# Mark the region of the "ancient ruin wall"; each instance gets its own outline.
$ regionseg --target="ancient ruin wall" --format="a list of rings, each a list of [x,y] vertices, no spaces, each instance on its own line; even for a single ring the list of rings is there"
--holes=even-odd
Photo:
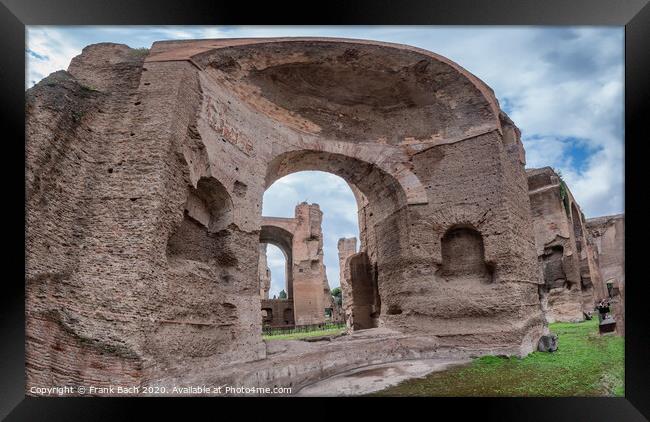
[[[267,243],[260,243],[259,250],[258,274],[260,289],[260,297],[262,300],[269,299],[269,292],[271,284],[271,271],[268,266],[267,259]]]
[[[325,299],[330,296],[323,259],[322,213],[319,208],[318,204],[311,204],[303,203],[296,206],[295,218],[298,222],[294,236],[293,252],[294,256],[294,277],[293,281],[294,287],[294,302],[297,325],[310,325],[324,322],[324,309],[330,305],[330,301]]]
[[[438,55],[412,47],[366,41],[324,39],[158,41],[146,56],[123,45],[100,44],[87,47],[66,72],[52,75],[28,91],[27,126],[27,350],[28,384],[74,384],[91,379],[96,385],[115,383],[117,376],[152,384],[159,379],[182,379],[187,369],[207,360],[224,364],[265,358],[261,329],[258,271],[262,193],[278,177],[300,170],[325,170],[341,176],[365,197],[362,245],[381,300],[378,323],[389,328],[441,338],[441,344],[481,352],[528,353],[545,329],[537,292],[538,278],[521,143],[515,127],[506,119],[489,87],[458,65]],[[443,276],[446,263],[441,244],[446,233],[459,228],[471,229],[483,243],[483,259],[492,277],[488,282],[481,276],[453,280]]]
[[[294,315],[294,307],[293,300],[289,299],[262,299],[261,301],[262,317],[263,325],[276,328],[285,327],[283,328],[295,326]]]
[[[624,299],[625,285],[625,255],[624,251],[625,241],[625,219],[623,214],[594,218],[587,220],[587,228],[593,239],[598,252],[598,263],[602,276],[602,286],[597,300],[610,296],[606,285],[611,282],[612,288],[612,295],[614,302],[614,315],[617,322],[617,332],[624,336],[625,328],[625,303]]]
[[[323,252],[322,213],[318,204],[310,204],[303,202],[295,206],[295,218],[262,217],[263,233],[259,241],[266,242],[272,242],[280,246],[288,257],[287,286],[288,298],[294,302],[295,321],[296,325],[306,325],[319,324],[325,322],[325,308],[336,310],[331,294],[327,278]],[[281,241],[280,236],[288,237],[289,241]]]
[[[620,283],[624,283],[625,277],[624,269],[625,265],[624,242],[625,235],[624,230],[624,216],[620,213],[619,215],[607,216],[589,219],[587,221],[587,228],[589,232],[593,237],[598,252],[600,268],[605,282]]]
[[[339,277],[342,296],[342,306],[344,315],[344,319],[348,328],[352,328],[352,312],[353,298],[349,267],[347,263],[348,258],[356,253],[357,253],[357,239],[353,237],[351,238],[340,238],[337,244],[339,263]]]
[[[60,72],[43,80],[27,93],[27,251],[26,279],[28,319],[26,355],[28,385],[135,384],[159,377],[155,374],[165,366],[209,357],[230,361],[258,359],[266,355],[259,333],[261,329],[256,264],[258,233],[242,231],[232,223],[239,198],[205,173],[201,156],[206,147],[197,143],[196,118],[201,99],[199,80],[190,62],[162,63],[149,73],[141,54],[123,45],[102,44],[91,46],[73,60],[67,72]]]
[[[349,315],[349,324],[353,330],[361,330],[379,327],[379,319],[381,308],[381,301],[379,295],[377,281],[372,270],[370,261],[366,252],[362,251],[348,257],[345,263],[346,267],[345,275],[349,283],[351,292],[351,302],[348,306],[350,310]],[[387,314],[393,314],[390,309]]]
[[[603,278],[602,272],[599,264],[600,260],[599,253],[594,238],[588,230],[585,221],[582,227],[586,229],[584,235],[587,242],[581,256],[581,277],[583,296],[583,312],[587,314],[595,312],[595,307],[599,300],[606,296],[607,290]]]
[[[530,340],[542,334],[543,321],[537,291],[539,280],[535,261],[528,202],[526,198],[521,146],[517,137],[509,148],[504,143],[504,139],[497,131],[455,143],[431,147],[413,155],[414,171],[425,186],[429,204],[409,206],[406,212],[397,213],[386,224],[374,226],[378,247],[378,283],[381,301],[380,323],[406,330],[418,329],[436,334],[444,344],[474,348],[494,349],[496,344],[513,344],[520,341],[524,350],[533,350]],[[444,270],[455,267],[464,255],[460,253],[445,253],[447,235],[457,230],[472,231],[472,250],[479,252],[474,258],[483,270],[459,278]],[[382,242],[380,237],[399,232],[408,242]],[[387,276],[402,282],[386,282]],[[458,252],[464,248],[451,248]]]
[[[530,200],[538,255],[544,284],[540,291],[546,316],[549,322],[560,321],[580,321],[584,319],[584,313],[592,312],[594,308],[594,285],[598,288],[600,284],[600,272],[596,263],[598,258],[593,247],[593,242],[586,229],[583,214],[568,188],[550,167],[527,170]]]

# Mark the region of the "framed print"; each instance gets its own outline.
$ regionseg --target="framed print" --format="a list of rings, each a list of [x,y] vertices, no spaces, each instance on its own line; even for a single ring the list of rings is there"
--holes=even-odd
[[[346,405],[380,408],[396,400],[499,420],[572,420],[643,420],[648,417],[647,314],[644,310],[642,193],[641,128],[648,110],[648,48],[650,8],[645,2],[438,2],[323,4],[317,14],[288,18],[297,6],[155,2],[84,3],[3,1],[3,117],[6,121],[11,204],[10,220],[18,238],[7,251],[10,266],[24,277],[7,277],[3,315],[3,417],[12,420],[123,418],[153,401],[166,409],[170,398],[193,397],[200,405],[251,408],[246,401],[265,403],[259,410],[322,398],[346,398]]]

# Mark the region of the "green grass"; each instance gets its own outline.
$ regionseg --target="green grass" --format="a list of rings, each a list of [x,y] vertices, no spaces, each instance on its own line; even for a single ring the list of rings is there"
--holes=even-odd
[[[307,332],[302,332],[290,334],[270,335],[263,335],[263,340],[297,340],[314,337],[326,336],[339,334],[345,331],[347,329],[344,327],[340,327],[338,328],[334,328],[322,330],[318,330]]]
[[[533,352],[524,358],[488,356],[474,359],[470,364],[431,374],[423,378],[408,380],[402,383],[373,394],[381,396],[624,396],[624,341],[622,337],[611,334],[600,336],[598,332],[598,320],[594,320],[577,323],[556,323],[550,325],[551,331],[558,335],[558,350],[553,353]]]

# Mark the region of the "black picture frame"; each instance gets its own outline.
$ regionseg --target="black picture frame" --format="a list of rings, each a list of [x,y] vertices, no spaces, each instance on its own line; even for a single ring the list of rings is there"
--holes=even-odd
[[[456,419],[470,415],[486,420],[595,421],[635,421],[650,418],[650,371],[649,312],[645,310],[647,283],[643,277],[644,241],[648,237],[643,204],[648,191],[644,178],[643,147],[650,106],[650,7],[647,0],[519,0],[371,1],[333,0],[321,3],[259,2],[212,2],[160,0],[146,2],[134,0],[94,1],[0,0],[0,81],[2,85],[0,111],[2,121],[4,201],[4,233],[11,229],[12,237],[5,237],[3,255],[5,260],[1,312],[0,375],[0,417],[10,420],[130,420],[140,406],[166,411],[180,411],[187,417],[189,408],[211,407],[213,416],[223,411],[224,403],[233,404],[246,414],[254,408],[241,399],[219,399],[217,409],[213,400],[185,399],[180,407],[177,400],[121,398],[34,398],[25,396],[24,345],[24,268],[25,254],[24,209],[25,25],[186,25],[260,24],[341,25],[604,25],[625,26],[625,155],[626,273],[630,282],[626,287],[625,398],[513,398],[491,399],[469,398],[401,399],[396,407],[390,398],[358,398],[344,401],[369,411],[387,408],[403,409],[403,415],[415,414],[411,407],[415,404],[429,409],[429,415],[442,417],[450,410]],[[317,404],[339,416],[338,404],[324,403]],[[266,399],[261,410],[285,407]]]

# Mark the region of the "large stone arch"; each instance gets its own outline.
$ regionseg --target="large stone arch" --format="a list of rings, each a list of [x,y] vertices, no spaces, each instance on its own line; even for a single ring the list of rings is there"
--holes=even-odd
[[[325,323],[325,309],[330,307],[332,301],[324,262],[322,220],[323,215],[319,205],[303,202],[296,205],[293,218],[263,216],[259,242],[274,243],[282,249],[287,258],[286,275],[288,300],[292,303],[293,320],[296,325],[311,325]]]
[[[427,198],[409,197],[403,184],[393,176],[377,166],[373,161],[364,161],[354,156],[317,150],[305,150],[301,149],[283,153],[273,158],[268,164],[265,179],[265,187],[269,186],[277,179],[292,173],[309,170],[314,170],[326,172],[339,176],[346,181],[351,188],[357,200],[358,209],[373,203],[375,205],[372,212],[374,222],[380,221],[398,212],[409,204],[409,200],[419,203]]]
[[[260,234],[260,243],[266,243],[275,245],[282,251],[285,257],[285,278],[287,291],[287,298],[292,300],[293,296],[293,233],[292,226],[294,225],[291,221],[287,224],[283,224],[283,219],[273,219],[267,217],[261,227]]]
[[[294,150],[277,155],[268,165],[265,180],[266,186],[270,186],[277,179],[292,173],[308,170],[314,170],[326,172],[339,176],[346,181],[351,188],[356,198],[359,211],[359,223],[362,242],[362,253],[368,263],[356,266],[363,269],[364,277],[356,277],[361,284],[356,291],[376,291],[377,285],[385,282],[379,269],[386,261],[394,259],[396,254],[406,254],[408,249],[408,230],[404,224],[406,218],[409,201],[418,204],[426,203],[426,198],[409,197],[402,183],[371,160],[365,161],[358,158],[360,154],[349,151],[350,155],[319,150]],[[380,300],[377,296],[374,313],[373,322],[355,324],[355,327],[366,328],[377,325],[379,304]],[[374,227],[385,225],[392,228],[378,231]],[[357,152],[364,150],[356,147]]]
[[[77,377],[91,376],[96,385],[111,385],[115,371],[100,368],[106,350],[114,367],[128,360],[133,368],[131,378],[153,382],[188,379],[186,362],[204,362],[209,367],[264,359],[257,276],[263,192],[276,177],[310,167],[336,173],[350,182],[360,203],[361,250],[367,254],[370,277],[377,278],[381,309],[377,324],[404,333],[434,339],[439,345],[475,353],[524,354],[531,351],[545,328],[537,293],[539,278],[524,168],[525,158],[518,130],[501,110],[490,88],[454,62],[416,47],[362,40],[299,38],[171,41],[155,43],[145,59],[124,45],[108,44],[89,46],[72,62],[66,74],[51,78],[28,92],[28,186],[27,291],[29,311],[61,327],[57,335],[67,348],[61,354],[82,350],[86,360]],[[189,186],[197,188],[200,180],[215,180],[230,200],[228,221],[216,218],[211,235],[229,245],[224,259],[209,253],[198,263],[169,259],[167,246],[185,215]],[[463,289],[436,276],[442,264],[441,239],[452,226],[471,222],[484,239],[485,258],[494,268],[494,282]],[[43,352],[37,342],[28,342],[28,383],[36,386],[54,378],[62,385],[77,385],[61,368],[40,367],[35,359]],[[50,107],[62,86],[68,91],[66,110]],[[52,139],[64,139],[70,154],[56,155],[49,146]],[[84,190],[56,196],[57,182],[67,187],[71,179]],[[40,299],[60,290],[72,292],[51,304]],[[170,274],[184,282],[182,308]],[[195,379],[219,378],[214,372],[197,370]],[[33,325],[27,330],[34,335],[42,326]],[[52,209],[60,210],[61,219],[52,218]],[[82,110],[82,115],[66,114],[68,110]]]

